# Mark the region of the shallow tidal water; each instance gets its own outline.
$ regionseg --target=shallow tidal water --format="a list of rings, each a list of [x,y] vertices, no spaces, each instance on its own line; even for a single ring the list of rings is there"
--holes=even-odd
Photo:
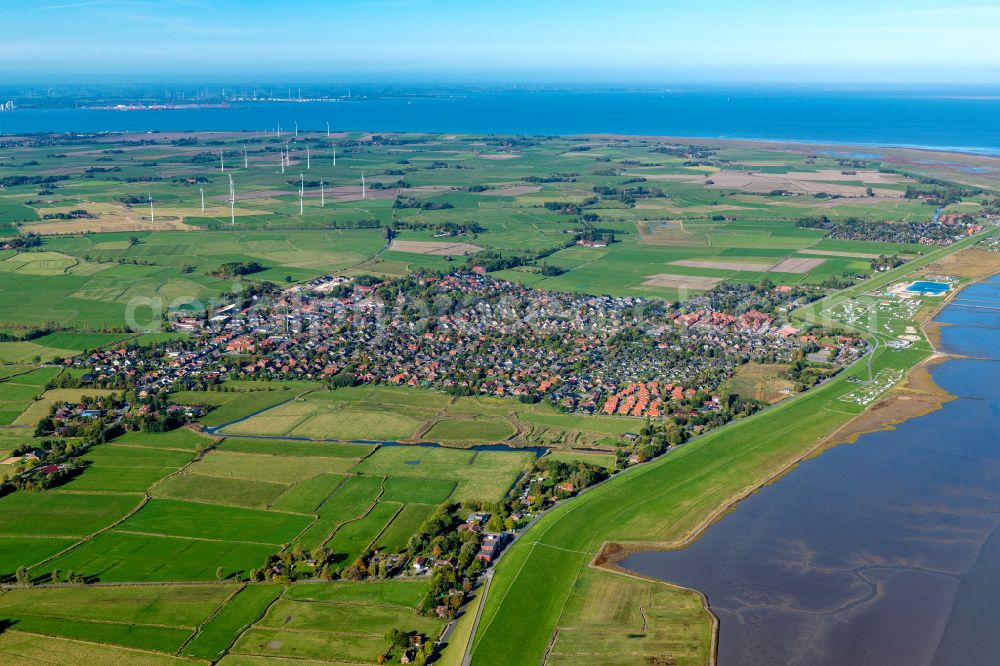
[[[622,564],[630,570],[704,592],[720,621],[719,662],[722,666],[793,664],[1000,665],[1000,279],[966,288],[941,315],[945,351],[979,357],[949,360],[933,369],[934,381],[958,398],[934,413],[906,421],[894,430],[863,435],[856,444],[838,446],[803,464],[774,484],[749,497],[684,551],[636,553]]]

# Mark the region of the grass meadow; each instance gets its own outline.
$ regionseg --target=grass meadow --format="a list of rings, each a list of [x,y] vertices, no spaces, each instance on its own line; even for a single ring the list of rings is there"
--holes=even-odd
[[[386,647],[384,635],[393,628],[419,632],[434,639],[443,628],[445,621],[416,615],[414,609],[428,588],[427,580],[353,583],[342,582],[329,585],[296,585],[289,588],[269,609],[264,617],[239,638],[232,650],[233,655],[256,655],[328,661],[331,657],[344,662],[371,663]]]

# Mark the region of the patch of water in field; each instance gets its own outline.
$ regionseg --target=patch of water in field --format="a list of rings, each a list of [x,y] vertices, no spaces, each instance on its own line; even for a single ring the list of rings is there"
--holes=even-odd
[[[949,360],[932,371],[936,382],[958,398],[938,411],[903,423],[894,431],[866,434],[855,444],[832,448],[746,500],[692,545],[681,551],[637,553],[623,563],[629,569],[704,592],[720,622],[719,663],[725,666],[749,664],[906,664],[1000,664],[1000,495],[1000,309],[970,308],[968,303],[1000,305],[1000,281],[969,287],[938,319],[953,324],[942,330],[946,350],[978,357]]]

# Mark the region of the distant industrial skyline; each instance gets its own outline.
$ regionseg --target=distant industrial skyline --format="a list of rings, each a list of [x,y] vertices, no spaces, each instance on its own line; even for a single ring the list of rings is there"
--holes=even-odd
[[[0,7],[0,73],[8,82],[46,79],[64,81],[229,79],[364,80],[632,82],[897,82],[1000,83],[1000,5],[980,2],[943,4],[926,0],[755,1],[621,0],[519,0],[464,2],[441,0],[307,0],[279,3],[268,0],[6,0]]]

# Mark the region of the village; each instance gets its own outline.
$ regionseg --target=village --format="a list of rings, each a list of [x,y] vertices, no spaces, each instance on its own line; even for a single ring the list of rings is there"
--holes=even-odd
[[[729,285],[677,305],[633,297],[592,296],[544,291],[496,279],[477,271],[461,271],[445,275],[416,275],[392,281],[328,276],[276,294],[255,296],[245,308],[230,304],[201,315],[176,318],[174,328],[191,334],[187,340],[156,348],[123,347],[98,351],[70,362],[88,368],[88,380],[101,387],[135,386],[141,397],[176,388],[206,388],[230,378],[271,380],[300,379],[329,381],[334,385],[369,383],[437,388],[458,395],[509,396],[528,403],[546,400],[563,411],[587,414],[603,413],[658,418],[685,400],[689,407],[712,410],[719,405],[718,387],[741,363],[788,363],[806,344],[819,344],[834,367],[856,359],[865,348],[862,340],[818,330],[803,332],[781,320],[782,313],[821,294],[813,288]]]

